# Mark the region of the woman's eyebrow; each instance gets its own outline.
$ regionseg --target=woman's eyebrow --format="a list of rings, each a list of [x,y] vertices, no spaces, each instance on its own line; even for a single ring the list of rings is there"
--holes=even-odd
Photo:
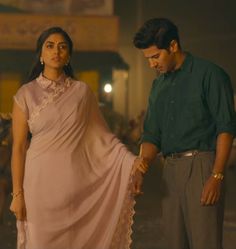
[[[56,42],[50,41],[45,42],[47,43],[54,44]],[[63,41],[64,42],[60,42],[57,44],[67,44],[67,43]]]

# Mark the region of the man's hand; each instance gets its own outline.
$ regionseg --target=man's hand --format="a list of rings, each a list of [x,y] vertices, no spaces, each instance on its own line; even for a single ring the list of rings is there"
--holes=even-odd
[[[201,199],[201,205],[212,205],[216,204],[219,200],[221,191],[221,188],[222,180],[214,178],[213,176],[210,176],[208,180],[206,182],[203,189]]]

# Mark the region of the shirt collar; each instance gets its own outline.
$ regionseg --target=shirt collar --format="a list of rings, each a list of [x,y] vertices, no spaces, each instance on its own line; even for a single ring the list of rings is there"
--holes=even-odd
[[[192,71],[193,57],[189,52],[185,52],[185,58],[181,66],[181,67],[176,70],[172,72],[168,72],[163,74],[164,77],[166,77],[171,74],[179,71],[183,71],[191,73],[190,72]]]
[[[189,52],[185,52],[186,57],[185,57],[184,61],[179,69],[180,70],[187,71],[185,72],[190,72],[192,71],[193,57]]]
[[[63,85],[67,77],[63,72],[56,80],[51,80],[47,78],[41,73],[40,74],[36,79],[36,80],[40,86],[44,89],[45,89],[53,87],[53,88],[60,85]]]

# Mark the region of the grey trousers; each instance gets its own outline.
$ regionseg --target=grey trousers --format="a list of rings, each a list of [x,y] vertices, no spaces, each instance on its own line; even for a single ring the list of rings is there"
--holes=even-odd
[[[215,156],[213,152],[201,152],[195,156],[189,157],[183,157],[179,159],[166,158],[163,171],[163,179],[164,189],[162,201],[162,222],[164,238],[163,239],[165,244],[163,249],[222,249],[223,210],[223,195],[222,193],[220,203],[210,206],[202,206],[200,203],[200,199],[204,184],[211,174]]]

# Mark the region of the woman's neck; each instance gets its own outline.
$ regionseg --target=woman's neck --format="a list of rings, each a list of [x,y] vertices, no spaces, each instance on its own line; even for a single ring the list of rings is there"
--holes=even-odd
[[[47,78],[47,79],[54,80],[58,79],[59,77],[63,72],[62,68],[61,70],[49,69],[44,69],[43,74],[43,76]]]

